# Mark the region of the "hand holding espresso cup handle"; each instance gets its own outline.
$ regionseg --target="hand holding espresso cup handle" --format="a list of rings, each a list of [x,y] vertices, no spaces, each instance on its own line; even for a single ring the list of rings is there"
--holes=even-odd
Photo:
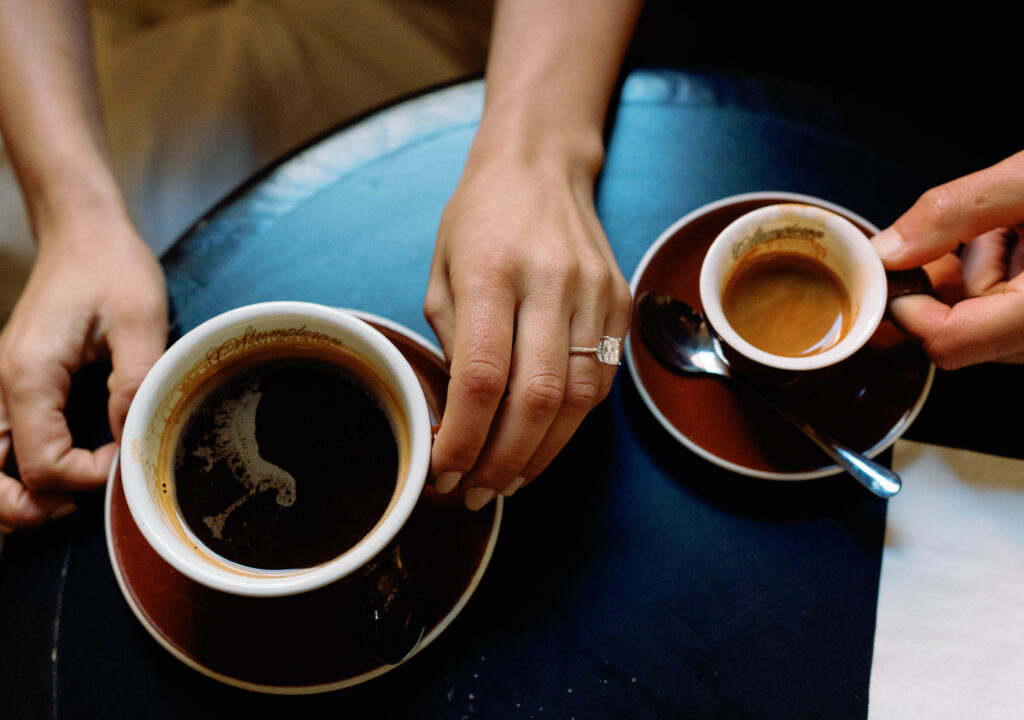
[[[922,267],[906,270],[887,270],[886,275],[888,292],[887,296],[890,302],[896,298],[919,294],[932,294],[934,290],[929,277]]]
[[[934,296],[922,294],[896,298],[889,303],[889,313],[896,324],[922,347],[934,363],[943,369],[951,369],[988,361],[1024,363],[1024,265],[1024,151],[989,167],[929,190],[891,226],[874,237],[872,243],[888,271],[923,267],[934,287]]]

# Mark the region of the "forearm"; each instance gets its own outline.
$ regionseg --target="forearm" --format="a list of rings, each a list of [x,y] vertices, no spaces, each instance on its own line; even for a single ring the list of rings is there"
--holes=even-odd
[[[498,144],[531,160],[548,159],[571,162],[587,173],[595,176],[603,159],[602,134],[611,94],[643,0],[500,0],[496,9],[494,30],[488,63],[485,108],[475,148],[491,149]]]
[[[42,243],[51,238],[72,237],[61,229],[99,213],[124,212],[122,200],[109,166],[97,90],[86,7],[78,0],[0,0],[0,129],[24,195],[35,236]]]

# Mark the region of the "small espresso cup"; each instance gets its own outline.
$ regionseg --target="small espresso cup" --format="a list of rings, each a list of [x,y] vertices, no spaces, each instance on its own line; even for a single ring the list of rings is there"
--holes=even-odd
[[[408,361],[380,332],[345,311],[303,302],[269,302],[242,307],[212,318],[177,340],[150,370],[136,394],[126,419],[121,448],[121,473],[127,505],[144,538],[165,561],[192,580],[219,591],[248,596],[283,596],[314,590],[357,572],[385,550],[408,519],[423,490],[429,467],[431,427],[424,393]]]
[[[838,364],[851,356],[871,338],[883,317],[887,301],[887,281],[885,271],[867,236],[849,220],[828,210],[807,204],[788,203],[761,207],[734,220],[715,238],[703,261],[699,282],[700,296],[706,318],[722,340],[731,359],[758,368],[785,373],[820,370]]]

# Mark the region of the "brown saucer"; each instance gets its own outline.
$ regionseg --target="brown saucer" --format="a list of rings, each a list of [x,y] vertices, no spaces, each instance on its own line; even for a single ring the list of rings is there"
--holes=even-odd
[[[249,598],[218,592],[192,581],[169,566],[150,547],[134,523],[124,497],[118,463],[114,461],[106,498],[106,529],[108,549],[115,575],[128,604],[148,632],[175,657],[207,676],[245,689],[278,694],[304,694],[330,691],[364,682],[397,666],[381,663],[371,654],[366,643],[365,584],[347,579],[303,595],[275,598]],[[404,563],[416,580],[416,603],[425,628],[422,640],[406,660],[434,640],[461,611],[481,579],[496,543],[502,510],[501,498],[480,512],[467,512],[458,498],[437,495],[429,486],[397,539]],[[384,333],[410,361],[424,389],[434,424],[444,408],[448,372],[436,349],[419,336],[391,322],[362,313],[355,313]]]
[[[808,479],[842,472],[815,444],[740,390],[713,377],[682,376],[665,368],[652,356],[636,333],[630,333],[625,348],[631,375],[647,407],[676,439],[709,461],[736,472],[756,477],[790,480]],[[870,457],[882,452],[907,429],[924,403],[935,369],[923,354],[890,323],[885,321],[865,347],[823,379],[799,382],[771,393],[812,424]],[[729,197],[695,210],[666,230],[643,257],[630,284],[635,298],[649,291],[670,293],[700,311],[699,274],[705,253],[716,235],[737,217],[759,207],[780,202],[800,202],[822,206],[847,217],[871,236],[878,231],[871,223],[845,209],[813,197],[781,192],[766,192]]]

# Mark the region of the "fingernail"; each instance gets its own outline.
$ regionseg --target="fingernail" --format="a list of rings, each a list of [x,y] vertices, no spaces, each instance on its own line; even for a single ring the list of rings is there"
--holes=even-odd
[[[56,508],[50,515],[48,519],[53,520],[65,517],[73,513],[78,509],[76,505],[72,503],[66,503]]]
[[[476,511],[482,508],[495,497],[495,491],[490,487],[477,486],[466,491],[464,501],[465,505],[469,510]]]
[[[446,494],[450,492],[457,486],[461,479],[462,473],[455,471],[450,471],[439,474],[434,480],[434,486],[436,491],[442,494]]]
[[[521,476],[518,476],[506,487],[502,490],[500,494],[505,497],[510,497],[525,483],[525,477]]]
[[[899,255],[904,245],[903,239],[893,226],[884,230],[874,237],[871,242],[879,256],[884,260],[892,259]]]

